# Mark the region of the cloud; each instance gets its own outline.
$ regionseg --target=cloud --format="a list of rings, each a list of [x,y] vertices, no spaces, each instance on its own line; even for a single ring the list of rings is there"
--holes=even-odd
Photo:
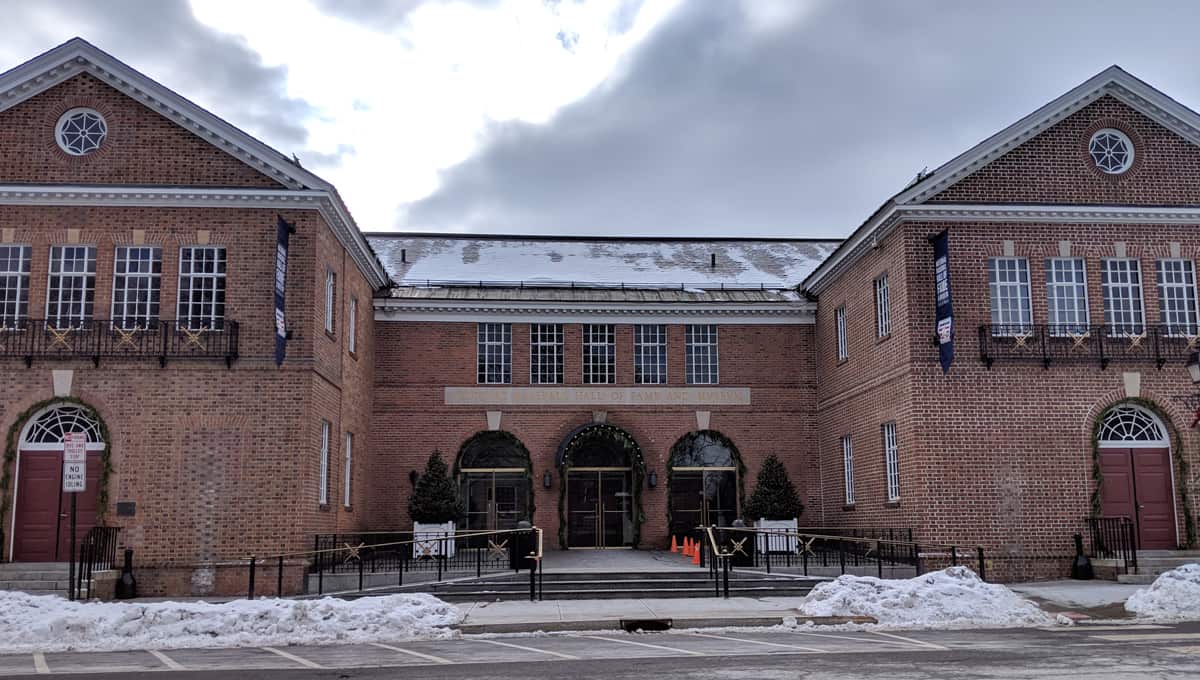
[[[1200,78],[1173,65],[1197,62],[1200,52],[1191,30],[1200,23],[1200,5],[1181,3],[1148,13],[1124,3],[1091,1],[976,3],[809,3],[771,3],[693,2],[674,14],[633,53],[618,76],[542,124],[511,122],[489,127],[481,151],[443,173],[438,191],[408,205],[396,223],[400,229],[548,233],[844,236],[921,169],[936,166],[1115,62],[1186,103],[1200,101]]]

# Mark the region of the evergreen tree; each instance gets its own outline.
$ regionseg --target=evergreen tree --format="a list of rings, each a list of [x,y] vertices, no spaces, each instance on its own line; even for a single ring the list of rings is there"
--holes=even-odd
[[[458,520],[465,510],[458,493],[457,485],[449,476],[447,467],[439,451],[435,450],[427,461],[424,474],[418,480],[409,502],[409,513],[414,522],[435,524],[439,524]]]
[[[764,462],[758,474],[754,491],[745,505],[745,514],[748,520],[753,521],[761,519],[781,520],[798,518],[803,510],[803,506],[783,464],[775,454],[771,454]]]

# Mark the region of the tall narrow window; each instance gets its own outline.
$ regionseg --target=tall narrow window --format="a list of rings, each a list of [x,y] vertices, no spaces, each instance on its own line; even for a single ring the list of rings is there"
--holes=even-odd
[[[328,271],[325,282],[324,328],[327,333],[332,333],[334,330],[334,321],[336,290],[336,274],[332,271]]]
[[[18,327],[28,314],[31,246],[8,245],[0,247],[0,329]]]
[[[562,324],[530,324],[530,384],[559,384],[563,382],[564,341]]]
[[[1004,257],[989,259],[989,290],[991,301],[991,317],[994,335],[1004,336],[1030,332],[1032,325],[1032,318],[1028,261],[1024,258]]]
[[[687,325],[685,331],[685,365],[686,383],[691,384],[717,384],[719,380],[718,337],[718,327],[714,323],[704,325]]]
[[[46,311],[47,323],[57,329],[81,327],[92,319],[95,294],[96,248],[88,246],[52,246]]]
[[[885,465],[887,496],[888,501],[898,501],[900,496],[898,450],[896,428],[896,422],[890,422],[882,425],[882,436],[885,455]]]
[[[1173,335],[1195,336],[1197,332],[1197,308],[1196,285],[1194,266],[1192,260],[1174,259],[1157,260],[1157,275],[1160,321],[1166,333]]]
[[[352,354],[356,352],[357,340],[357,302],[356,298],[350,297],[347,322],[347,331],[348,337],[347,341],[348,351]]]
[[[634,354],[635,382],[639,384],[665,384],[667,380],[667,337],[665,325],[657,324],[653,325],[634,325]]]
[[[1144,333],[1144,313],[1140,265],[1138,260],[1130,258],[1102,259],[1101,279],[1104,302],[1105,321],[1110,335],[1137,334]]]
[[[843,453],[844,471],[845,505],[853,505],[855,502],[854,473],[853,447],[850,435],[844,435],[841,440]]]
[[[158,321],[160,305],[161,249],[154,247],[134,247],[118,246],[116,252],[113,281],[112,321],[115,326],[126,330],[134,328],[146,329]]]
[[[890,336],[890,294],[888,280],[888,274],[884,273],[877,278],[874,283],[875,292],[876,314],[876,323],[877,337],[882,338]]]
[[[844,361],[848,359],[848,341],[846,323],[846,307],[843,305],[838,307],[835,311],[836,341],[837,358],[839,362]]]
[[[226,252],[224,247],[183,247],[180,251],[180,261],[178,307],[178,324],[191,330],[221,330],[224,324],[226,276]]]
[[[511,384],[511,324],[503,323],[479,323],[478,327],[477,346],[477,382],[481,384]]]
[[[588,384],[610,384],[615,382],[615,326],[611,324],[583,324],[583,383]]]
[[[331,423],[322,419],[321,424],[320,457],[319,482],[319,504],[324,505],[328,504],[329,459],[330,447]]]
[[[343,492],[344,499],[343,504],[345,508],[351,508],[351,489],[353,453],[353,434],[348,432],[345,434]]]
[[[1087,292],[1085,261],[1081,258],[1050,258],[1045,261],[1045,271],[1048,317],[1051,335],[1079,334],[1087,331],[1089,324],[1089,314]]]

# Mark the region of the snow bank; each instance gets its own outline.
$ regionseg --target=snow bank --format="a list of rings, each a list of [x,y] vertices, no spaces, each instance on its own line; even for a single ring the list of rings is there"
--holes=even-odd
[[[312,600],[240,600],[219,604],[199,602],[121,603],[74,603],[56,596],[40,596],[0,591],[0,652],[47,651],[103,651],[156,648],[223,647],[302,644],[350,643],[444,637],[451,635],[449,628],[464,618],[457,608],[429,595],[420,594],[367,597],[350,601],[331,598]]]
[[[1200,564],[1187,564],[1160,574],[1150,587],[1134,592],[1125,603],[1125,609],[1141,617],[1149,617],[1161,619],[1200,619]]]
[[[909,579],[899,580],[883,580],[873,577],[843,576],[815,587],[798,609],[803,614],[811,616],[839,616],[862,615],[874,617],[881,625],[916,628],[981,627],[1013,627],[1054,625],[1054,619],[1033,603],[1020,597],[1004,586],[986,583],[967,567],[956,566]]]

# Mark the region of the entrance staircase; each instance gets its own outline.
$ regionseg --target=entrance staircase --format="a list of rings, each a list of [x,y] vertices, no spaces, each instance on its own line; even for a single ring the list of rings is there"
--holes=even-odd
[[[29,594],[44,595],[49,594],[67,597],[69,590],[69,565],[65,563],[32,563],[17,562],[13,563],[0,563],[0,591],[21,591]]]
[[[1136,572],[1131,568],[1129,574],[1118,574],[1117,579],[1119,583],[1136,584],[1150,584],[1162,573],[1186,564],[1200,563],[1200,550],[1138,550],[1137,555],[1137,565]]]

